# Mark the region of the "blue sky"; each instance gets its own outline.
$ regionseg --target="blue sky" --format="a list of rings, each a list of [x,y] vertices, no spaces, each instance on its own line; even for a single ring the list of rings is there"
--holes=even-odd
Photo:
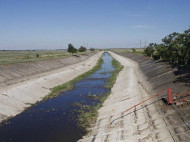
[[[124,48],[139,47],[140,39],[142,42],[143,47],[146,39],[147,43],[154,42],[160,42],[164,36],[175,31],[178,32],[182,32],[190,26],[190,0],[0,0],[0,49],[54,49],[67,48],[67,44],[70,43],[77,47],[82,45],[97,48]]]

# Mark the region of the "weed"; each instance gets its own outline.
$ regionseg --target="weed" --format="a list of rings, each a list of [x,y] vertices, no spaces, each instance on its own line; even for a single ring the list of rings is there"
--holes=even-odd
[[[94,99],[99,102],[98,104],[94,106],[84,107],[82,106],[84,105],[80,105],[80,108],[78,112],[79,114],[78,122],[78,126],[84,129],[85,129],[88,133],[91,132],[86,129],[88,128],[96,122],[98,114],[98,111],[102,106],[104,102],[110,94],[111,93],[106,93],[108,94],[96,95],[92,95],[90,94],[87,96],[93,99]],[[114,68],[114,72],[113,70],[112,75],[109,79],[108,83],[106,84],[106,88],[111,89],[113,86],[119,73],[123,68],[123,67],[117,60],[113,59],[112,61],[112,65]]]
[[[49,99],[55,97],[59,94],[68,90],[71,90],[74,86],[75,83],[89,76],[97,70],[101,68],[101,64],[103,63],[103,59],[101,57],[98,61],[97,65],[95,66],[90,70],[78,76],[72,80],[65,83],[61,85],[57,86],[52,89],[51,90],[50,94],[44,97],[44,99]]]
[[[113,59],[112,61],[112,65],[114,68],[114,72],[113,70],[112,75],[109,79],[108,83],[106,84],[106,88],[111,89],[113,86],[119,73],[123,68],[123,67],[117,60]]]

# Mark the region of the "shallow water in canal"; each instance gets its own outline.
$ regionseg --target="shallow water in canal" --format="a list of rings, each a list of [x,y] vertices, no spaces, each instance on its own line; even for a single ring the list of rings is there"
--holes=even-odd
[[[77,112],[73,113],[73,110],[77,110],[79,108],[74,103],[81,103],[89,105],[95,105],[100,102],[96,100],[89,97],[89,94],[94,95],[104,95],[110,92],[110,90],[105,88],[105,85],[111,75],[111,73],[114,69],[112,66],[112,57],[108,53],[104,53],[102,57],[103,61],[101,68],[97,71],[88,77],[74,84],[74,89],[61,93],[58,97],[51,99],[39,102],[20,114],[13,118],[12,118],[6,122],[3,122],[0,127],[0,142],[74,142],[80,139],[85,134],[85,130],[78,127],[77,122]]]

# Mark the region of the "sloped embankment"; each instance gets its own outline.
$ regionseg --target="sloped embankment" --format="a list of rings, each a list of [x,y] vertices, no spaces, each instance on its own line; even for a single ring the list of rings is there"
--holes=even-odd
[[[78,56],[74,56],[66,58],[49,60],[39,61],[35,62],[21,63],[6,65],[0,65],[0,87],[6,86],[12,84],[29,79],[33,76],[41,76],[42,74],[43,73],[57,69],[68,66],[69,65],[78,63],[87,59],[93,55],[94,55],[94,53],[91,53],[87,54]]]
[[[190,90],[190,86],[189,82],[190,76],[190,72],[186,71],[182,69],[178,69],[173,67],[172,66],[162,62],[152,60],[151,58],[143,56],[143,55],[128,54],[124,53],[120,53],[120,55],[121,55],[128,58],[133,60],[139,63],[140,68],[143,72],[152,86],[155,92],[159,92],[159,91],[169,87],[172,88],[173,93],[176,94],[181,93],[179,92]]]
[[[83,60],[82,58],[80,61],[77,56],[72,58],[77,58],[73,63],[69,62],[65,62],[68,64],[70,63],[72,65],[67,65],[62,64],[63,67],[57,68],[58,69],[53,69],[53,67],[48,65],[48,60],[46,66],[45,64],[41,64],[42,67],[35,69],[36,73],[38,70],[38,73],[34,74],[31,72],[31,75],[25,76],[25,72],[29,71],[26,67],[21,70],[17,70],[15,69],[15,72],[19,72],[22,76],[17,80],[15,76],[13,76],[10,72],[14,72],[14,70],[8,70],[7,68],[7,77],[11,76],[12,80],[10,77],[8,81],[13,81],[9,84],[11,85],[6,84],[6,82],[2,82],[3,86],[0,87],[0,122],[10,117],[12,117],[20,113],[30,106],[38,101],[42,100],[44,97],[50,93],[53,87],[60,85],[71,80],[81,74],[90,70],[94,65],[95,67],[96,63],[101,56],[103,52],[100,52],[96,54],[95,55],[86,57],[86,61],[84,56]],[[30,64],[31,63],[28,63],[28,68]],[[19,68],[15,66],[15,68],[20,69]],[[44,71],[46,67],[46,69],[48,71]],[[6,71],[5,71],[1,73],[6,73]],[[55,64],[54,68],[57,66]],[[49,67],[49,69],[49,71],[47,67]],[[72,60],[71,57],[70,60]],[[57,65],[58,67],[58,62]]]
[[[173,134],[168,129],[167,124],[164,117],[161,116],[161,111],[157,109],[159,104],[155,103],[156,101],[152,99],[145,103],[143,103],[137,106],[138,104],[149,97],[149,92],[150,90],[148,82],[144,79],[137,63],[129,59],[116,54],[110,51],[111,56],[120,62],[124,67],[122,71],[119,74],[109,96],[105,101],[102,106],[98,111],[98,117],[95,125],[93,125],[91,129],[91,133],[83,137],[79,142],[159,142],[174,142],[173,138]],[[140,83],[144,82],[144,86]],[[135,107],[132,106],[136,105]],[[160,103],[160,101],[157,102]]]
[[[177,94],[178,94],[185,91],[190,91],[190,83],[189,85],[190,77],[190,72],[186,70],[177,68],[170,65],[166,63],[161,62],[152,60],[151,58],[143,56],[144,55],[138,55],[126,53],[117,53],[132,60],[137,62],[144,75],[145,75],[148,81],[151,85],[154,92],[151,92],[150,95],[154,95],[154,93],[158,93],[160,91],[169,87],[172,88],[173,97]],[[190,107],[189,102],[190,100],[188,95],[190,95],[190,94],[188,94],[184,96],[188,99],[184,100],[183,95],[175,101],[179,101],[177,102],[179,103],[173,104],[165,108],[157,105],[157,106],[162,112],[163,117],[167,124],[168,129],[172,135],[174,140],[177,141],[190,141]],[[163,93],[159,98],[166,98],[167,100],[167,93]]]

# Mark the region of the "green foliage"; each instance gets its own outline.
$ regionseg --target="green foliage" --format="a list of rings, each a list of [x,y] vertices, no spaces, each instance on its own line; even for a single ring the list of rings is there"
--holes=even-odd
[[[131,49],[133,50],[131,51],[136,52],[136,49],[134,48]]]
[[[96,105],[91,105],[93,106],[88,105],[84,105],[80,103],[74,104],[76,105],[80,108],[78,112],[79,114],[78,119],[79,121],[78,126],[82,128],[89,128],[91,124],[93,124],[96,122],[98,114],[98,109],[100,109],[101,108],[103,103],[109,95],[109,93],[107,93],[107,94],[95,96],[90,94],[87,96],[93,99],[97,100],[100,102]],[[96,66],[92,69],[89,71],[77,77],[70,81],[56,87],[52,89],[50,94],[43,99],[49,99],[57,96],[59,93],[72,89],[74,85],[74,83],[90,75],[96,71],[97,70],[101,68],[101,65],[103,62],[102,58],[100,58]],[[110,77],[108,82],[106,85],[107,88],[111,89],[113,86],[119,73],[123,68],[123,67],[117,60],[113,59],[112,62],[112,66],[114,67],[114,71],[112,72],[112,76]]]
[[[144,51],[146,55],[152,57],[153,53],[154,53],[156,44],[154,43],[150,43],[149,45]]]
[[[82,105],[80,106],[80,110],[78,111],[79,115],[78,122],[79,120],[78,126],[81,128],[86,129],[90,127],[90,125],[95,123],[98,115],[98,110],[102,105],[102,100],[100,100],[100,103],[98,105],[94,106],[86,105]]]
[[[41,56],[37,53],[36,52],[36,57],[39,58]]]
[[[86,47],[80,46],[81,47],[77,50],[80,52],[86,52],[87,51]]]
[[[26,55],[22,58],[25,59],[29,59],[31,57],[28,55]]]
[[[91,53],[92,52],[95,52],[95,49],[94,48],[90,48]]]
[[[86,77],[87,77],[93,73],[97,70],[101,68],[101,64],[103,63],[103,59],[101,57],[98,61],[97,65],[92,68],[91,70],[84,73],[78,76],[72,80],[65,83],[61,85],[57,86],[52,89],[50,94],[44,97],[44,99],[48,99],[56,97],[56,96],[62,92],[72,89],[74,85],[74,83],[83,79]]]
[[[72,53],[77,53],[77,49],[70,43],[69,45],[68,43],[68,47],[67,52],[71,53],[74,54]]]
[[[106,84],[106,88],[111,89],[113,86],[119,73],[123,68],[123,66],[119,63],[121,62],[116,61],[118,60],[112,59],[112,65],[114,68],[114,72],[113,70],[112,75],[109,79],[108,83]]]
[[[161,44],[155,44],[151,43],[144,51],[144,53],[148,56],[152,57],[157,60],[158,59],[164,61],[169,62],[172,64],[182,65],[186,65],[190,64],[190,27],[189,29],[184,31],[184,33],[179,33],[175,32],[168,35],[163,38]]]
[[[91,125],[95,123],[97,119],[98,114],[98,110],[102,107],[102,105],[109,95],[111,93],[107,93],[107,94],[98,95],[96,96],[89,94],[88,97],[90,97],[96,100],[97,101],[98,99],[99,103],[98,104],[94,106],[82,105],[82,104],[80,105],[79,118],[79,127],[85,128],[89,128],[90,126]],[[112,66],[114,67],[114,71],[112,73],[111,77],[109,79],[108,83],[106,84],[106,88],[111,89],[113,86],[116,80],[119,73],[123,68],[123,67],[117,60],[113,59],[112,62]]]
[[[68,53],[64,50],[20,50],[16,51],[10,50],[4,50],[6,51],[1,50],[0,53],[0,65],[11,64],[21,63],[32,62],[41,61],[45,60],[58,59],[68,57],[72,55],[66,54]],[[38,53],[40,57],[38,58],[36,57],[36,53]]]

